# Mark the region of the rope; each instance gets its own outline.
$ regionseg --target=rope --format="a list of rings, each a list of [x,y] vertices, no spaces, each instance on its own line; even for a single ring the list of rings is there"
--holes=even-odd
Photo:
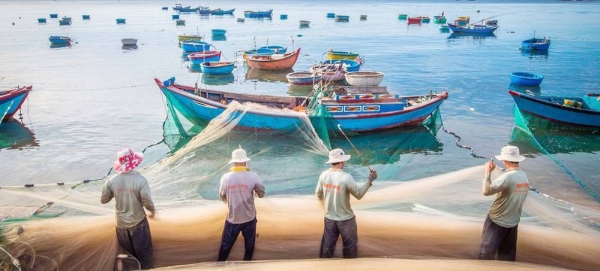
[[[481,156],[478,155],[474,153],[474,149],[472,147],[464,145],[459,143],[461,139],[461,137],[455,133],[450,131],[446,130],[445,126],[442,125],[442,130],[447,133],[454,136],[456,139],[456,145],[461,148],[469,149],[470,151],[471,156],[475,157],[476,158],[481,158],[488,159],[487,157]]]

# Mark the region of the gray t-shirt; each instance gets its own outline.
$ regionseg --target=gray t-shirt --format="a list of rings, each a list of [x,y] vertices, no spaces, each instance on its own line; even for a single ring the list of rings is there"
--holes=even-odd
[[[350,219],[354,217],[353,211],[350,205],[350,195],[351,195],[360,200],[366,193],[372,184],[367,181],[361,187],[356,183],[351,175],[339,169],[331,168],[321,173],[315,192],[318,198],[324,200],[325,212],[325,217],[335,221],[342,221]]]
[[[529,190],[529,183],[526,175],[521,169],[506,171],[491,182],[490,175],[486,174],[483,181],[483,194],[487,196],[490,195],[497,194],[496,198],[490,208],[489,213],[490,219],[495,223],[503,227],[511,228],[519,224],[523,205]]]
[[[265,188],[257,174],[250,171],[233,171],[224,174],[221,179],[219,192],[221,199],[227,201],[228,211],[227,221],[234,224],[240,224],[248,222],[252,220],[256,217],[256,210],[254,204],[254,192],[260,198],[264,197],[265,193]]]
[[[150,189],[147,180],[136,171],[129,172],[116,175],[107,180],[102,190],[101,203],[109,203],[114,196],[115,200],[116,227],[126,229],[135,226],[145,218],[146,214],[143,208],[144,206],[149,211],[154,212],[155,210],[151,197]]]

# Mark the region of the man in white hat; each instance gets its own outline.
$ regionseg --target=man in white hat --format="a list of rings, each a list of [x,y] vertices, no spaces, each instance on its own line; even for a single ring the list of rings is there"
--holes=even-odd
[[[121,247],[129,254],[138,260],[142,269],[149,269],[153,267],[152,258],[153,247],[149,225],[144,207],[150,212],[148,217],[154,217],[155,209],[151,196],[149,185],[146,179],[134,169],[143,161],[143,153],[135,153],[129,148],[122,148],[117,154],[117,159],[113,165],[113,169],[119,173],[107,180],[102,190],[101,203],[106,205],[114,196],[115,200],[116,226],[117,238]],[[131,265],[130,268],[139,268],[135,262],[135,266]],[[128,262],[124,264],[134,264]]]
[[[221,244],[218,257],[218,261],[226,261],[231,250],[240,232],[242,233],[245,243],[245,252],[243,260],[248,261],[252,260],[255,245],[256,229],[257,222],[254,201],[254,193],[261,199],[265,194],[265,189],[258,175],[250,170],[247,166],[248,157],[246,151],[240,147],[232,152],[232,158],[229,163],[233,165],[228,173],[224,174],[221,179],[219,193],[221,200],[227,203],[228,207],[228,214],[223,231]]]
[[[345,164],[352,156],[346,155],[343,150],[338,148],[329,152],[329,160],[325,163],[332,164],[330,168],[321,173],[315,192],[316,196],[324,202],[325,211],[324,226],[324,232],[321,245],[320,254],[320,258],[332,258],[334,253],[335,246],[339,236],[341,233],[343,244],[343,258],[357,258],[357,246],[358,240],[356,219],[350,204],[350,194],[359,200],[363,197],[371,186],[373,181],[377,178],[377,171],[371,170],[368,176],[367,182],[360,186],[356,183],[351,175],[343,171]]]
[[[515,261],[518,224],[520,220],[523,204],[527,196],[529,189],[529,182],[525,173],[520,169],[519,162],[525,160],[524,156],[520,155],[518,147],[508,145],[502,148],[500,155],[495,155],[496,159],[501,160],[507,169],[499,176],[491,182],[491,173],[495,168],[494,162],[490,161],[485,164],[485,175],[482,183],[483,195],[487,196],[496,194],[496,198],[491,207],[484,224],[479,259],[484,260],[491,260],[496,259],[496,253],[499,260],[508,261]]]

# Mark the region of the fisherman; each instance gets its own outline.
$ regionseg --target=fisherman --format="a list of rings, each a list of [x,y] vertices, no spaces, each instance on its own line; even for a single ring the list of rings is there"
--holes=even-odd
[[[115,200],[116,228],[117,236],[120,246],[130,255],[136,258],[139,262],[142,269],[148,269],[153,268],[152,255],[153,250],[151,234],[147,217],[153,218],[155,214],[155,208],[151,196],[149,185],[146,179],[136,171],[133,170],[143,161],[143,153],[135,153],[129,148],[122,148],[117,154],[117,159],[113,165],[113,169],[119,173],[107,180],[102,190],[101,203],[106,205],[114,196]],[[144,207],[149,211],[148,216],[144,210]],[[137,268],[137,262],[134,267]]]
[[[240,147],[232,152],[232,158],[229,163],[234,165],[229,171],[223,175],[220,181],[220,186],[219,193],[221,200],[227,203],[228,209],[228,215],[224,226],[220,248],[218,257],[218,261],[226,261],[231,250],[240,232],[242,233],[245,243],[245,252],[243,260],[248,261],[252,260],[255,245],[256,229],[257,224],[256,213],[254,202],[254,195],[263,198],[265,194],[265,189],[259,177],[255,172],[251,172],[247,165],[248,158],[245,150]]]
[[[482,240],[479,259],[484,260],[491,260],[496,259],[496,253],[499,260],[506,261],[515,261],[518,224],[520,220],[523,204],[527,196],[529,189],[529,182],[525,173],[520,168],[519,163],[526,159],[524,156],[520,155],[518,147],[508,145],[502,148],[500,155],[495,155],[496,159],[502,161],[506,169],[500,176],[491,181],[491,172],[495,169],[496,165],[492,160],[485,163],[485,173],[482,183],[483,195],[487,196],[496,194],[496,198],[491,206],[483,227]]]
[[[336,243],[341,233],[343,244],[343,258],[357,258],[357,246],[358,240],[356,219],[350,204],[350,194],[359,200],[363,197],[371,186],[373,181],[377,178],[377,171],[371,170],[365,183],[361,187],[356,183],[351,175],[343,171],[345,164],[351,157],[351,155],[346,155],[343,150],[338,148],[329,152],[329,159],[325,164],[332,164],[330,168],[321,173],[318,182],[315,193],[318,198],[324,202],[325,211],[324,226],[324,233],[322,239],[320,253],[320,258],[332,258],[334,253]]]

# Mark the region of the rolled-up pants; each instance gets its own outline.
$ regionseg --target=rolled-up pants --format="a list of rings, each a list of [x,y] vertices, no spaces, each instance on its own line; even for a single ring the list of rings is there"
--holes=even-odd
[[[358,239],[356,218],[354,217],[350,219],[342,221],[337,221],[326,218],[324,218],[324,233],[322,239],[320,254],[320,258],[332,258],[334,253],[336,243],[340,234],[342,236],[343,246],[343,258],[357,258],[357,247]]]

